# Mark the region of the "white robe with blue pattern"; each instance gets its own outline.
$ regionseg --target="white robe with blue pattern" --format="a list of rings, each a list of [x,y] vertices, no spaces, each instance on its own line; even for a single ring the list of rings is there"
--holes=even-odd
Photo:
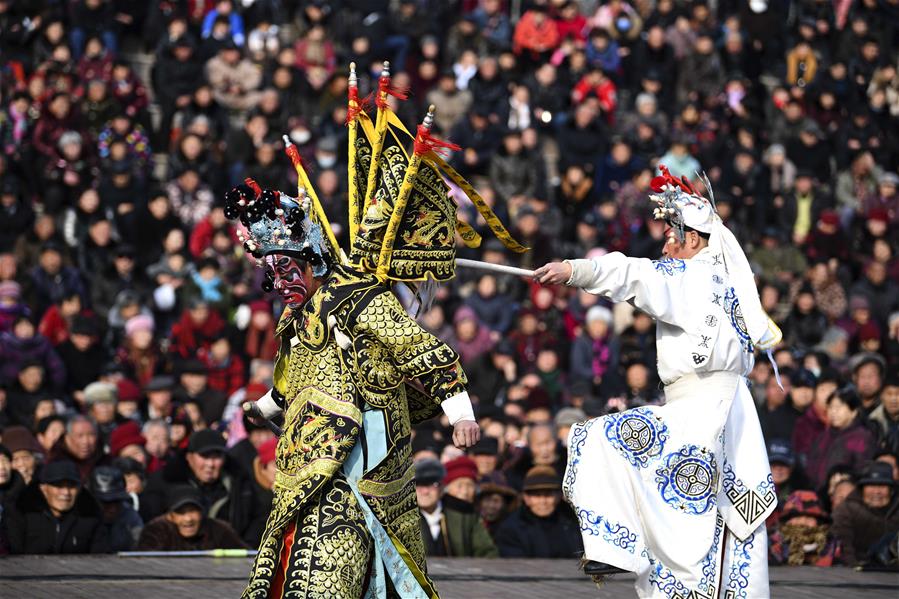
[[[608,563],[636,573],[638,597],[754,599],[768,597],[766,518],[777,504],[757,414],[744,378],[753,367],[753,348],[722,260],[707,248],[688,260],[650,261],[613,253],[594,260],[572,260],[572,284],[617,302],[628,301],[657,319],[658,374],[666,386],[665,406],[639,408],[577,424],[570,431],[568,466],[563,485],[566,498],[578,513],[587,559]]]

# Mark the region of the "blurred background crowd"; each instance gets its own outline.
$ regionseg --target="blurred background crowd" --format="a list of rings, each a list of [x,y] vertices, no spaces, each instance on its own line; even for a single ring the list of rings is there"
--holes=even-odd
[[[646,190],[659,162],[679,176],[708,172],[720,215],[744,245],[758,276],[763,305],[784,330],[785,344],[774,353],[785,385],[779,389],[767,360],[759,360],[750,378],[769,450],[780,505],[770,524],[772,564],[894,564],[899,515],[899,261],[897,254],[899,134],[899,0],[151,0],[0,0],[0,552],[51,553],[256,546],[272,497],[274,438],[240,416],[240,402],[259,398],[271,384],[278,302],[260,291],[260,279],[223,214],[223,193],[246,176],[290,192],[296,182],[279,137],[286,133],[300,149],[340,239],[345,238],[347,64],[357,62],[365,94],[388,59],[395,85],[410,97],[393,108],[410,127],[434,103],[437,133],[462,147],[451,159],[531,252],[510,256],[494,240],[459,255],[531,268],[554,258],[594,256],[611,251],[658,258],[666,225],[651,219]],[[581,419],[662,401],[655,365],[654,324],[647,315],[563,288],[541,288],[526,280],[465,271],[444,288],[420,322],[459,350],[485,438],[466,456],[450,445],[445,421],[422,425],[413,440],[422,528],[431,554],[570,557],[580,550],[578,523],[559,495],[567,428]],[[458,193],[460,218],[485,231],[473,208]]]

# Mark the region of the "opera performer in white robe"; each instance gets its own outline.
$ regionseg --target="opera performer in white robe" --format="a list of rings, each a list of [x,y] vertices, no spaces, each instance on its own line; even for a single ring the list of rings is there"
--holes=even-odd
[[[700,196],[686,178],[676,179],[662,166],[662,176],[653,179],[655,216],[670,223],[661,260],[637,259],[615,252],[593,260],[569,260],[540,267],[534,275],[543,284],[568,284],[619,302],[626,301],[657,319],[658,372],[665,387],[665,405],[640,407],[573,425],[568,438],[569,456],[562,491],[577,513],[584,542],[587,573],[597,578],[624,570],[635,573],[637,595],[642,598],[768,598],[767,539],[764,521],[776,506],[776,497],[758,417],[745,378],[754,366],[754,348],[769,349],[779,342],[782,334],[762,309],[752,273],[743,250],[715,212],[714,202]]]

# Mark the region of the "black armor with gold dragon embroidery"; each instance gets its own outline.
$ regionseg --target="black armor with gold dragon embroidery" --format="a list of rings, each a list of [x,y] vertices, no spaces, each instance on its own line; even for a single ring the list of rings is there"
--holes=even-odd
[[[408,554],[410,569],[419,576],[430,597],[435,592],[427,579],[410,458],[411,425],[440,413],[440,402],[464,390],[464,378],[455,351],[422,329],[409,317],[389,288],[371,275],[336,265],[322,287],[308,300],[299,314],[286,313],[277,327],[282,346],[276,366],[276,388],[286,399],[285,431],[278,444],[275,500],[245,598],[266,597],[281,568],[282,597],[361,597],[373,546],[361,510],[340,468],[362,433],[362,411],[376,409],[383,412],[387,451],[384,459],[358,482],[358,489],[397,547]],[[280,564],[286,527],[303,514],[295,528],[289,565]],[[410,386],[409,380],[419,380],[424,390]]]

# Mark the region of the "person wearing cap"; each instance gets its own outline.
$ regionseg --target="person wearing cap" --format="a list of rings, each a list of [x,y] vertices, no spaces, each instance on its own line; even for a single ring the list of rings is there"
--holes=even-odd
[[[578,524],[569,507],[561,502],[561,481],[555,470],[548,466],[535,466],[526,473],[522,489],[522,506],[502,523],[495,534],[495,541],[502,557],[536,558],[575,558],[583,548]]]
[[[151,378],[144,389],[147,400],[142,412],[142,420],[147,421],[158,419],[167,420],[171,418],[174,409],[172,393],[175,386],[175,382],[174,378],[168,375],[158,375]]]
[[[252,478],[258,502],[263,506],[270,506],[274,497],[273,490],[275,478],[275,474],[277,470],[275,460],[278,439],[272,436],[257,447],[257,456],[253,458],[251,464]]]
[[[769,559],[772,564],[793,566],[808,565],[827,567],[837,565],[841,556],[840,545],[831,533],[831,519],[824,510],[815,492],[808,490],[798,490],[789,494],[784,503],[780,522],[770,535],[769,548]]]
[[[556,415],[554,420],[557,438],[563,445],[568,442],[568,434],[572,426],[580,422],[587,420],[587,416],[581,408],[565,407],[560,410]]]
[[[499,440],[495,437],[485,434],[475,445],[468,450],[468,454],[476,465],[478,472],[478,480],[490,477],[496,474],[499,463]]]
[[[899,455],[899,373],[894,372],[887,375],[880,394],[880,405],[872,411],[867,419],[876,437],[877,445],[896,455]]]
[[[584,328],[573,341],[571,348],[569,372],[573,380],[590,381],[595,389],[603,383],[607,373],[611,374],[617,367],[617,341],[611,336],[612,324],[612,312],[607,307],[600,305],[594,305],[586,313]]]
[[[768,457],[772,473],[772,477],[778,497],[778,510],[774,512],[774,517],[779,517],[778,512],[787,498],[794,490],[806,488],[809,486],[797,465],[794,452],[788,441],[781,439],[773,439],[768,445]]]
[[[663,166],[651,185],[655,218],[668,223],[662,260],[631,258],[615,251],[598,258],[549,263],[534,272],[541,284],[567,284],[618,302],[627,301],[657,320],[658,376],[665,385],[665,406],[643,406],[572,426],[563,491],[580,516],[588,575],[601,577],[623,571],[636,572],[638,594],[649,597],[654,593],[649,574],[656,567],[666,568],[687,593],[710,587],[727,588],[739,583],[752,596],[768,596],[766,519],[776,507],[777,499],[755,406],[745,379],[753,369],[755,347],[770,350],[782,340],[780,331],[762,308],[753,272],[741,246],[717,213],[713,201],[700,195],[685,177],[677,178]],[[731,549],[720,555],[711,549],[722,545]],[[603,484],[598,483],[594,473],[603,472]],[[733,551],[739,545],[749,551]]]
[[[116,408],[118,393],[116,385],[108,382],[97,381],[89,384],[84,388],[83,403],[89,416],[93,419],[97,427],[101,440],[105,444],[114,428],[118,427]]]
[[[165,513],[148,522],[141,532],[136,549],[142,551],[183,551],[240,548],[247,548],[247,545],[227,522],[208,516],[207,507],[200,493],[193,485],[173,485],[166,493],[166,508]]]
[[[865,467],[858,481],[858,488],[849,495],[846,500],[834,510],[832,532],[841,543],[844,563],[854,565],[867,560],[869,551],[885,536],[899,532],[899,497],[897,497],[897,484],[893,477],[892,466],[882,462],[872,462]]]
[[[25,484],[30,484],[38,467],[43,461],[45,451],[28,428],[21,426],[11,426],[2,430],[2,442],[10,452],[11,466],[22,478]]]
[[[107,548],[109,552],[128,551],[132,549],[138,541],[144,522],[131,504],[131,497],[127,491],[124,476],[121,470],[112,466],[98,466],[92,471],[89,487],[91,493],[100,505],[102,514],[101,519],[101,526],[107,539]]]
[[[81,477],[75,464],[67,460],[49,462],[41,471],[37,483],[27,487],[11,507],[7,525],[11,554],[57,554],[102,553],[107,552],[108,544],[104,529],[101,525],[101,513],[96,501],[87,490],[82,488]]]
[[[865,423],[862,414],[862,404],[859,394],[851,384],[834,391],[827,399],[827,427],[820,437],[816,439],[809,451],[805,471],[814,489],[824,484],[831,469],[839,465],[847,467],[853,472],[857,473],[867,461],[871,459],[875,450],[874,436]]]
[[[141,427],[137,422],[132,420],[121,424],[111,431],[109,437],[108,452],[111,457],[127,457],[137,461],[146,467],[148,463],[148,456],[145,448],[147,440],[141,432]]]
[[[265,506],[258,505],[252,482],[239,465],[226,454],[226,442],[222,434],[212,429],[202,429],[191,434],[185,452],[175,457],[160,470],[149,476],[145,491],[141,497],[141,515],[148,521],[165,513],[166,490],[174,485],[189,485],[197,489],[207,516],[228,522],[245,541],[252,545],[258,543],[266,517]]]
[[[519,506],[519,494],[505,483],[504,477],[498,472],[492,476],[481,480],[475,500],[475,508],[488,532],[495,542],[496,532],[508,516],[512,514]]]
[[[499,553],[474,508],[473,502],[476,492],[477,466],[470,458],[463,456],[445,463],[445,467],[437,460],[425,459],[415,463],[415,485],[420,517],[421,530],[427,556],[478,557],[497,557]]]

